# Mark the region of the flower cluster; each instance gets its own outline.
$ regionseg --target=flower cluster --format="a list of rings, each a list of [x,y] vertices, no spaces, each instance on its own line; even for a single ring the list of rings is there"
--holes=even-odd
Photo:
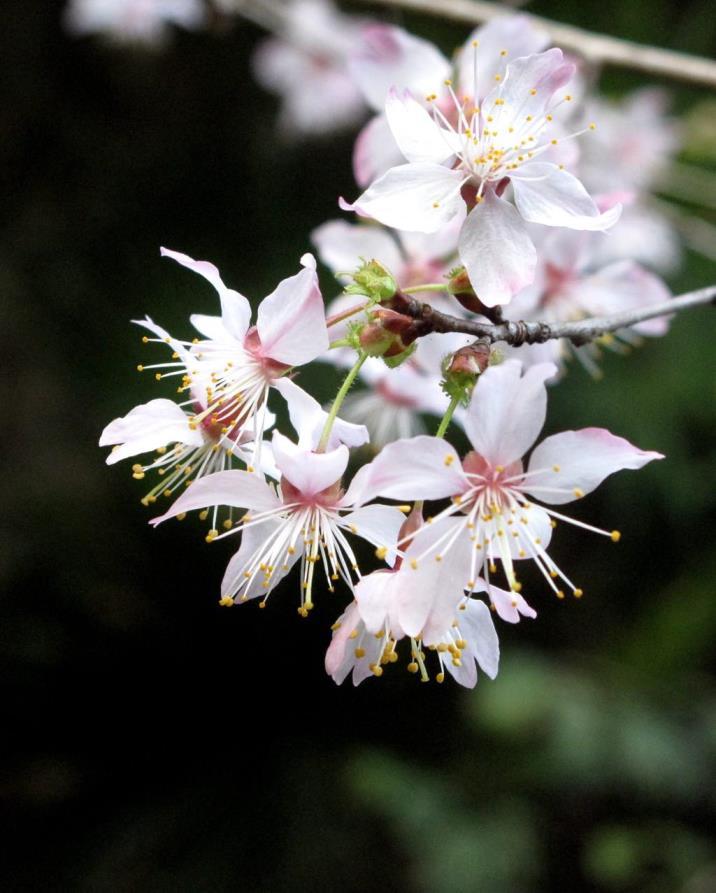
[[[625,133],[613,124],[595,154],[580,151],[598,125],[573,108],[586,93],[577,60],[569,59],[523,16],[505,16],[475,31],[450,61],[433,45],[396,27],[353,19],[340,28],[335,10],[316,0],[295,0],[281,34],[262,47],[254,63],[258,77],[283,96],[282,128],[320,132],[349,122],[365,107],[376,112],[357,137],[353,161],[360,196],[338,204],[358,218],[328,220],[311,233],[314,250],[344,291],[325,306],[312,254],[252,311],[249,299],[225,285],[215,265],[163,248],[161,254],[207,280],[218,295],[218,314],[190,316],[195,338],[175,338],[149,318],[136,322],[169,355],[138,367],[171,388],[106,426],[99,445],[112,447],[109,464],[134,456],[133,478],[147,481],[143,504],[169,500],[152,524],[198,512],[207,542],[230,538],[237,548],[224,573],[219,599],[222,606],[291,599],[305,618],[319,598],[343,598],[325,659],[327,672],[339,684],[350,674],[356,684],[404,658],[409,672],[441,682],[449,672],[461,685],[474,686],[479,669],[492,678],[498,671],[499,648],[494,619],[512,624],[537,615],[525,596],[520,568],[532,562],[557,598],[583,595],[576,568],[561,568],[549,552],[553,531],[563,522],[618,542],[619,531],[599,529],[560,507],[584,498],[611,474],[662,458],[600,428],[565,431],[536,443],[546,418],[548,384],[558,381],[570,352],[597,374],[596,345],[577,348],[553,339],[537,345],[492,345],[463,334],[439,334],[427,327],[424,314],[406,311],[408,299],[460,319],[564,321],[663,303],[670,294],[658,275],[622,253],[621,218],[638,209],[650,177],[643,155],[654,171],[675,146],[636,99],[631,115],[640,131],[601,177],[595,172]],[[323,408],[301,385],[301,367],[316,360],[342,369],[346,376],[331,407]],[[608,347],[667,330],[663,316],[601,340]],[[276,429],[276,411],[287,410],[292,436]],[[452,422],[459,426],[460,452],[447,437]],[[426,415],[442,419],[429,435]]]

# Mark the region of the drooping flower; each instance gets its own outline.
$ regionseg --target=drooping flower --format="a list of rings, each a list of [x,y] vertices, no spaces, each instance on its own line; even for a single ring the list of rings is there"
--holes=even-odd
[[[407,89],[420,101],[451,76],[453,66],[434,45],[397,27],[384,24],[371,24],[363,29],[362,40],[357,43],[350,58],[351,71],[368,104],[377,114],[365,126],[357,138],[353,159],[354,173],[359,186],[364,187],[396,165],[401,164],[403,159],[384,112],[385,103],[391,88]],[[459,96],[471,96],[473,104],[480,102],[492,87],[496,75],[503,75],[508,60],[544,50],[549,41],[548,35],[532,24],[528,17],[505,15],[476,29],[457,56],[457,79]],[[476,40],[479,44],[481,65],[489,68],[481,70],[479,86],[484,93],[474,94],[473,47]],[[438,101],[442,112],[449,116],[455,112],[449,97],[447,102]]]
[[[205,261],[198,261],[177,252],[162,249],[162,253],[207,279],[218,292],[221,303],[221,317],[194,314],[190,320],[203,337],[190,343],[173,338],[148,318],[138,322],[154,334],[158,342],[167,343],[174,352],[171,362],[139,367],[143,369],[157,369],[156,378],[180,377],[179,393],[188,393],[193,413],[188,424],[197,430],[200,426],[217,428],[225,439],[235,443],[250,439],[258,446],[266,426],[268,393],[271,386],[283,390],[288,402],[297,394],[298,386],[287,382],[286,376],[292,368],[310,362],[327,349],[328,339],[323,302],[317,279],[313,256],[302,257],[303,271],[280,282],[276,289],[259,304],[255,326],[250,326],[251,306],[244,296],[225,286],[216,267]]]
[[[428,233],[438,231],[467,206],[469,212],[459,236],[459,254],[475,290],[485,307],[503,304],[535,278],[536,252],[524,222],[574,229],[605,230],[615,223],[622,211],[619,204],[602,213],[579,180],[560,166],[544,159],[559,139],[549,134],[557,108],[572,97],[561,92],[573,74],[574,66],[564,60],[561,50],[554,49],[513,60],[480,105],[462,103],[448,82],[447,88],[455,107],[455,123],[451,122],[433,101],[433,116],[408,92],[391,91],[386,104],[386,117],[407,163],[394,167],[372,184],[352,205],[341,200],[341,206],[392,227]],[[512,188],[515,206],[502,197],[508,185]],[[481,95],[476,83],[473,95]]]
[[[342,490],[341,480],[348,463],[349,449],[343,444],[326,453],[318,453],[295,444],[278,432],[274,432],[272,444],[275,463],[282,475],[277,489],[256,475],[243,471],[223,471],[194,482],[165,514],[151,521],[156,524],[184,512],[218,504],[247,510],[240,522],[224,536],[242,532],[241,546],[229,563],[222,584],[222,604],[227,605],[261,597],[264,604],[271,591],[300,559],[301,565],[301,602],[299,610],[304,616],[312,607],[316,564],[322,564],[330,591],[335,581],[342,578],[352,590],[354,576],[359,576],[357,560],[345,532],[361,537],[379,548],[381,555],[389,558],[394,552],[398,532],[404,519],[399,508],[376,504],[366,505],[353,501]]]
[[[357,473],[346,497],[366,501],[378,495],[402,500],[450,498],[451,504],[414,535],[411,563],[443,561],[449,553],[449,563],[463,575],[466,590],[473,591],[482,576],[489,588],[499,560],[511,591],[520,592],[514,564],[519,559],[533,559],[558,597],[565,593],[556,580],[562,580],[577,597],[583,593],[557,565],[547,551],[553,527],[560,520],[617,540],[619,531],[605,531],[569,517],[548,506],[561,505],[587,495],[609,475],[621,469],[638,469],[654,459],[664,458],[659,453],[644,451],[603,429],[589,428],[550,436],[533,450],[526,471],[521,458],[530,449],[543,425],[546,412],[545,380],[553,376],[557,369],[549,363],[533,366],[523,374],[520,362],[511,360],[485,370],[478,381],[465,420],[465,429],[473,448],[461,461],[455,450],[442,439],[422,436],[388,445],[373,461]],[[424,530],[430,531],[430,539],[418,555],[414,550]],[[538,505],[533,497],[548,505]]]
[[[286,133],[299,135],[324,134],[350,125],[360,119],[365,109],[363,98],[348,70],[347,59],[359,38],[358,20],[341,14],[328,0],[292,0],[283,10],[280,36],[267,38],[259,46],[253,58],[253,68],[257,81],[265,88],[281,97],[280,125]]]
[[[191,29],[200,27],[206,22],[206,9],[202,0],[70,0],[64,12],[63,22],[68,31],[78,35],[101,33],[116,41],[160,44],[166,37],[172,24]]]

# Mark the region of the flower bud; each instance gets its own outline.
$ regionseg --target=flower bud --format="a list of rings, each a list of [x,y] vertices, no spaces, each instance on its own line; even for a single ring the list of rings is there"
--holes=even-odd
[[[396,358],[405,354],[420,333],[420,327],[413,318],[389,309],[381,308],[371,314],[369,323],[362,327],[359,337],[359,347],[370,356],[380,356],[386,358]]]
[[[484,305],[476,294],[464,266],[454,269],[448,284],[447,289],[465,309],[473,313],[485,316],[493,322],[501,321],[501,309],[497,307],[489,308]]]
[[[345,288],[346,293],[365,295],[375,302],[379,303],[392,297],[397,290],[397,284],[392,274],[375,259],[362,264],[352,276],[354,283]]]
[[[484,372],[489,364],[490,356],[490,347],[488,342],[478,340],[472,344],[461,348],[454,353],[446,371],[446,375],[465,375],[475,377]]]

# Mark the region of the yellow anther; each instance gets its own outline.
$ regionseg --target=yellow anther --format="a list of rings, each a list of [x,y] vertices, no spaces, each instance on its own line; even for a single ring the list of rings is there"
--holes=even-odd
[[[442,561],[442,555],[438,554],[436,555],[435,556],[435,561],[438,562]]]
[[[141,364],[140,364],[136,366],[138,372],[143,372],[144,370],[144,366]]]
[[[383,546],[379,546],[375,551],[376,557],[380,560],[384,560],[388,552],[387,547]]]
[[[336,621],[333,625],[332,623],[331,630],[333,631],[337,631],[341,626],[342,625],[340,621]]]
[[[490,562],[489,567],[490,574],[491,573],[496,573],[497,571],[497,566],[493,563],[495,562]]]
[[[568,102],[573,100],[571,99],[573,98],[571,94],[566,94],[563,100]]]
[[[154,378],[155,376],[155,380],[160,381],[162,377],[162,374],[158,372],[156,372]]]
[[[233,598],[227,596],[223,596],[219,601],[219,605],[223,607],[231,607],[234,603]]]
[[[405,514],[409,514],[412,509],[412,506],[408,505],[399,505],[401,506],[397,506],[398,510]]]
[[[520,593],[522,589],[522,584],[518,581],[514,581],[511,588],[514,592]]]
[[[418,567],[418,563],[416,559],[411,559],[410,564],[411,568],[415,570],[417,570]]]
[[[445,679],[445,674],[441,670],[441,672],[437,674],[435,678],[438,683],[443,683]]]
[[[483,196],[479,196],[478,194],[475,199],[475,203],[476,205],[482,203],[484,199]]]
[[[556,145],[558,144],[558,140],[555,138],[550,141],[552,145]]]
[[[135,480],[142,480],[145,476],[144,472],[134,472],[132,476]]]
[[[496,472],[501,473],[505,471],[505,470],[504,466],[500,465],[498,465],[494,467]]]
[[[533,116],[529,115],[526,116],[526,121],[529,122],[530,122],[533,120]]]
[[[573,594],[575,598],[581,598],[584,594],[582,589],[581,588],[578,588],[574,589]]]
[[[496,82],[500,82],[502,80],[502,76],[499,74],[495,74],[494,79]]]
[[[589,125],[589,129],[592,131],[596,130],[596,123],[592,122]]]
[[[448,87],[452,86],[452,80],[450,79],[445,79],[444,84],[444,85]]]
[[[451,466],[453,464],[455,457],[453,454],[449,454],[445,457],[444,461],[444,465],[447,467]]]
[[[584,496],[584,492],[579,488],[575,488],[573,491],[575,497],[577,498],[581,498]]]
[[[407,664],[407,668],[408,672],[413,673],[413,674],[418,672],[419,668],[418,662],[412,661],[411,662]]]
[[[553,121],[553,117],[551,114],[547,114],[549,115],[546,115],[546,120],[549,122]]]
[[[556,464],[552,466],[552,470],[555,472],[559,472],[560,470],[560,466]]]
[[[564,599],[565,595],[565,594],[562,590],[558,590],[556,593],[557,597],[560,599]]]
[[[462,662],[461,662],[460,658],[453,658],[452,663],[453,667],[458,667],[462,666]]]
[[[364,657],[366,652],[365,652],[365,648],[359,647],[354,650],[355,657],[359,659]]]
[[[433,201],[432,207],[437,209],[438,208],[440,207],[440,203],[436,201],[434,203]]]
[[[204,509],[206,510],[202,510],[199,514],[199,518],[201,521],[205,521],[207,519],[208,515],[208,509]]]
[[[377,664],[372,664],[369,668],[373,674],[377,677],[382,676],[383,672],[383,668]]]
[[[619,542],[621,537],[621,532],[617,530],[612,530],[610,536],[612,542]]]
[[[205,541],[210,544],[218,535],[218,530],[212,529],[206,534]]]
[[[225,519],[222,525],[225,530],[230,530],[232,527],[232,521],[229,519]]]
[[[176,515],[176,520],[181,521],[183,521],[186,517],[186,512],[183,512]]]

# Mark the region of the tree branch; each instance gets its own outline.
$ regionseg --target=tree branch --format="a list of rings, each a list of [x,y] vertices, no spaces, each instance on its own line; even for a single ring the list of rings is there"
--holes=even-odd
[[[623,39],[594,33],[566,24],[557,22],[519,11],[536,25],[549,33],[554,44],[577,53],[590,62],[628,68],[653,75],[712,87],[716,87],[716,62],[666,49],[642,45]],[[504,15],[515,14],[513,9],[485,0],[359,0],[363,2],[405,9],[473,24],[485,22]]]
[[[422,322],[426,330],[420,334],[454,332],[472,335],[487,340],[491,343],[504,342],[516,347],[525,344],[543,343],[549,340],[565,338],[577,346],[586,344],[604,335],[657,317],[669,315],[697,306],[716,303],[716,286],[710,286],[653,306],[611,315],[569,322],[546,322],[508,321],[498,324],[487,323],[470,319],[463,319],[443,313],[399,291],[390,302],[392,309]]]

